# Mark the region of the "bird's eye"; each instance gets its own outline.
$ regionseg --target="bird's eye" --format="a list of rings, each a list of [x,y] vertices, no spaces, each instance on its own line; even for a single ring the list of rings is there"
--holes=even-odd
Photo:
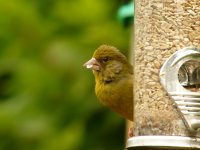
[[[104,57],[103,59],[102,57],[102,62],[105,63],[110,59],[108,57]]]

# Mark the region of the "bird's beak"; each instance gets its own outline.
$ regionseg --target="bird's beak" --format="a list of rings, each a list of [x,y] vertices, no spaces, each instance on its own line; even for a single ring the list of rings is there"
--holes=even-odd
[[[100,71],[101,70],[101,66],[99,62],[94,58],[91,58],[90,60],[86,62],[83,66],[87,68],[87,69],[91,69],[95,71]]]

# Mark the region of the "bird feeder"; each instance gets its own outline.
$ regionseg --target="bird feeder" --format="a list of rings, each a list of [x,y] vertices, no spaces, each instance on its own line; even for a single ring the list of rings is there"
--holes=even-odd
[[[149,149],[154,150],[168,149],[173,150],[182,149],[187,150],[200,149],[200,0],[135,0],[134,48],[134,128],[133,133],[134,137],[128,139],[127,144],[127,150]]]

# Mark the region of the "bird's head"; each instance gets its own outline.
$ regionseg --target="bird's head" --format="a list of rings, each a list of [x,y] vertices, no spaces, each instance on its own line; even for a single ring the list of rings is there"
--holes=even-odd
[[[112,78],[112,76],[118,74],[123,71],[132,72],[132,67],[129,63],[124,55],[116,48],[112,46],[106,45],[102,45],[96,49],[94,53],[92,58],[83,65],[88,69],[91,69],[95,75],[100,75],[106,78],[107,77]]]

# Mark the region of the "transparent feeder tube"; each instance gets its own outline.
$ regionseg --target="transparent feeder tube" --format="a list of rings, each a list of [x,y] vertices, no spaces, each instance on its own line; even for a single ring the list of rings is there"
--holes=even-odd
[[[160,69],[168,58],[177,51],[186,47],[196,47],[200,48],[200,0],[135,0],[135,23],[134,56],[134,132],[133,130],[135,136],[157,135],[170,136],[178,136],[189,137],[191,134],[184,122],[180,114],[180,112],[161,84],[159,75]],[[199,133],[194,136],[199,137]]]

